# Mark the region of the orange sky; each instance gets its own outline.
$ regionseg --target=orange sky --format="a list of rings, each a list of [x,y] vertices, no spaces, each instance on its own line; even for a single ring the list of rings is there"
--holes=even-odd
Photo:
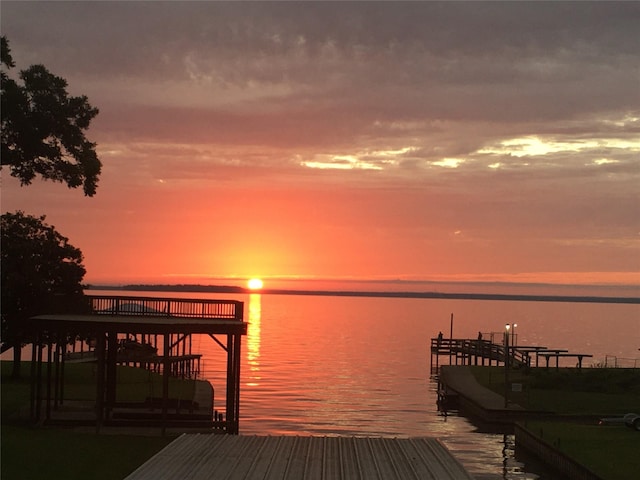
[[[640,106],[637,81],[639,41],[632,20],[640,15],[639,4],[399,4],[378,3],[328,4],[166,3],[46,3],[2,2],[2,33],[8,37],[18,69],[39,62],[68,80],[71,94],[85,94],[100,111],[87,135],[96,142],[104,170],[94,199],[59,184],[38,181],[23,189],[2,170],[2,211],[20,210],[42,215],[85,254],[86,282],[210,282],[206,277],[281,277],[466,280],[640,284],[640,140]],[[573,18],[569,25],[557,18]]]

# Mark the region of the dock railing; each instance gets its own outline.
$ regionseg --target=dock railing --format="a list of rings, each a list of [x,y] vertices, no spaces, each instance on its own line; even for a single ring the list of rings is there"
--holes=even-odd
[[[559,368],[560,359],[566,360],[575,359],[577,368],[581,370],[584,358],[593,358],[592,354],[570,352],[566,349],[550,349],[545,346],[506,346],[500,343],[495,343],[491,340],[477,339],[455,339],[439,337],[431,338],[430,350],[431,356],[431,373],[435,372],[439,369],[440,357],[449,357],[449,365],[485,365],[487,361],[489,366],[493,365],[507,365],[511,367],[518,367],[523,366],[532,367],[532,360],[535,355],[535,367],[539,367],[539,358],[543,358],[545,368],[549,368],[551,359],[555,359],[555,368]],[[632,368],[636,368],[637,362],[633,361],[633,365],[628,366]],[[605,361],[605,367],[608,362],[609,356]],[[617,358],[614,365],[618,366]]]
[[[243,321],[243,303],[239,301],[229,300],[195,299],[163,298],[153,297],[116,296],[90,295],[92,313],[102,315],[164,316],[190,318],[221,319]]]
[[[455,359],[455,364],[472,365],[485,365],[486,360],[491,366],[495,361],[495,365],[504,364],[507,358],[512,366],[521,365],[530,365],[531,361],[528,351],[517,347],[509,347],[508,356],[504,345],[481,339],[464,339],[432,338],[430,347],[431,355],[436,357],[436,366],[440,365],[437,358],[449,356],[452,360]]]

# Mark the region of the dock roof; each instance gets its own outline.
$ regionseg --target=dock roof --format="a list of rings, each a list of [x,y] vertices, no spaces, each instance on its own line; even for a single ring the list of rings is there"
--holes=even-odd
[[[247,323],[239,320],[224,318],[210,318],[140,315],[113,315],[97,314],[83,315],[59,314],[57,315],[41,315],[30,318],[30,323],[44,327],[64,327],[72,329],[105,331],[109,330],[126,331],[136,331],[140,333],[163,333],[167,332],[194,333],[232,333],[246,334]]]

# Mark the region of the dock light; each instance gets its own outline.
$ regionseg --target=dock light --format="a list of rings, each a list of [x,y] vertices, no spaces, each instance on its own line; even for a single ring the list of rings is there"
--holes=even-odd
[[[513,325],[511,341],[511,346],[514,347],[515,347],[516,344],[515,329],[518,326],[515,322]]]

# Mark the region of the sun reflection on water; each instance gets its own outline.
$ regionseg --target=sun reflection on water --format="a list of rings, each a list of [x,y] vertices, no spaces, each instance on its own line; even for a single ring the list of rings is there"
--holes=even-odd
[[[260,374],[260,358],[261,336],[261,294],[249,294],[248,317],[247,342],[247,361],[250,371],[248,380],[246,383],[247,386],[259,386],[261,377]]]

